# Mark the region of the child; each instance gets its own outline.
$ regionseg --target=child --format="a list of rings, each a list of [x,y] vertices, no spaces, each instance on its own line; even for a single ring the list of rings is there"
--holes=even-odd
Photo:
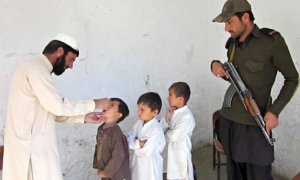
[[[168,107],[165,117],[161,121],[162,126],[164,130],[167,144],[167,179],[193,180],[193,168],[191,156],[191,148],[192,150],[191,138],[193,130],[195,127],[195,121],[193,115],[187,106],[188,101],[190,96],[190,89],[187,83],[183,82],[178,82],[171,85],[169,89],[169,97],[168,95],[169,109]]]
[[[135,124],[129,133],[128,138],[129,148],[133,150],[133,154],[131,162],[131,174],[132,180],[162,180],[163,160],[161,154],[165,145],[165,140],[163,131],[159,123],[156,118],[156,115],[158,115],[161,109],[162,103],[160,96],[156,93],[152,92],[148,92],[139,97],[137,102],[138,106],[138,114],[139,120]]]
[[[97,144],[95,148],[95,151],[93,163],[93,168],[97,169],[97,175],[101,177],[101,180],[130,180],[129,157],[128,143],[126,137],[118,125],[119,122],[123,121],[125,117],[130,113],[127,106],[121,99],[115,98],[111,98],[111,103],[109,108],[101,114],[105,117],[105,123],[101,125],[98,129],[97,136]]]

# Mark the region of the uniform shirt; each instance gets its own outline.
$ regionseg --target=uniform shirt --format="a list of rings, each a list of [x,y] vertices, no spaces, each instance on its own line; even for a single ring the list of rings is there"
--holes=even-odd
[[[3,180],[28,180],[28,174],[36,179],[43,180],[61,180],[63,179],[60,167],[60,163],[56,140],[55,125],[55,121],[65,121],[83,123],[85,114],[94,111],[95,105],[94,100],[82,101],[70,101],[66,98],[60,95],[56,88],[52,79],[51,74],[53,67],[45,55],[37,55],[26,62],[17,69],[12,79],[10,93],[8,103],[7,116],[5,130],[4,144],[5,148],[3,170]]]
[[[239,43],[231,38],[227,42],[226,48],[228,48],[227,56],[230,57],[234,44],[236,44],[235,51],[233,58],[233,62],[246,86],[250,89],[263,115],[267,110],[278,116],[282,110],[289,101],[297,88],[299,75],[295,67],[287,46],[282,36],[278,33],[271,35],[265,33],[255,25],[255,27],[251,34],[246,38],[245,42]],[[257,125],[253,117],[245,109],[236,93],[233,98],[231,108],[223,107],[221,111],[221,116],[236,122],[249,125]],[[284,76],[284,84],[279,94],[273,103],[271,100],[270,93],[278,71]]]
[[[107,177],[113,180],[130,180],[129,157],[129,151],[128,146],[127,139],[120,128],[117,124],[104,124],[99,127],[96,140],[97,140],[97,144],[95,148],[94,158],[93,163],[93,167],[100,170],[103,170]]]

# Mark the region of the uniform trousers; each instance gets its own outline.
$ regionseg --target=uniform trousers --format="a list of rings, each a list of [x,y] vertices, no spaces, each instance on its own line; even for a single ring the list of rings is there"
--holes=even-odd
[[[271,173],[271,165],[274,160],[274,147],[269,144],[258,126],[245,125],[234,122],[221,116],[220,115],[216,123],[216,129],[217,135],[223,145],[226,156],[227,162],[227,180],[273,180]]]

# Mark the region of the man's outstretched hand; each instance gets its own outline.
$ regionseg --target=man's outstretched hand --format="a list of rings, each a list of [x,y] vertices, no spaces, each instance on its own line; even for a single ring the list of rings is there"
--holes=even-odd
[[[91,123],[95,124],[104,122],[106,119],[106,117],[102,115],[102,112],[92,112],[87,114],[86,115],[84,121],[86,123]]]

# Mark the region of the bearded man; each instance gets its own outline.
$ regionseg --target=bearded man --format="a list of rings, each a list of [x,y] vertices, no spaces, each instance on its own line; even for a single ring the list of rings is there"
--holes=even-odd
[[[65,34],[59,34],[46,46],[42,54],[33,57],[21,65],[16,71],[12,79],[7,111],[7,116],[5,129],[4,146],[3,180],[63,180],[61,170],[56,138],[55,127],[55,122],[90,123],[98,123],[103,119],[98,114],[94,112],[95,108],[107,109],[109,105],[109,99],[105,98],[101,99],[76,101],[71,101],[61,95],[55,87],[51,74],[61,75],[68,68],[72,69],[74,61],[79,54],[78,46],[76,40],[70,36]]]

